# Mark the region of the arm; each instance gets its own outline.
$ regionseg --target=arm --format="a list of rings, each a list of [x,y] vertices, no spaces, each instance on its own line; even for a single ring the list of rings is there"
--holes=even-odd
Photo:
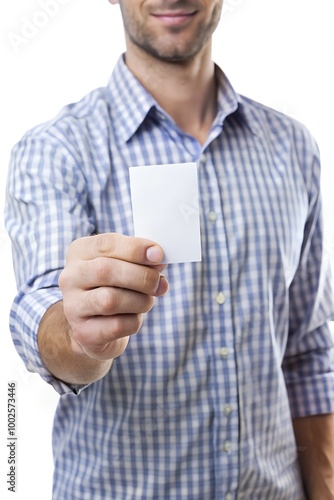
[[[167,292],[168,284],[160,272],[166,266],[158,265],[164,256],[161,248],[147,240],[114,234],[106,234],[82,238],[75,241],[69,249],[66,265],[60,276],[59,283],[64,299],[50,307],[43,316],[38,333],[38,346],[44,364],[55,377],[69,384],[88,384],[101,378],[109,371],[113,359],[118,356],[125,350],[130,335],[135,334],[140,329],[143,319],[143,314],[151,309],[154,303],[154,296],[160,296]]]
[[[13,260],[18,291],[12,306],[10,316],[10,329],[15,347],[29,371],[37,373],[61,395],[77,391],[72,385],[84,385],[100,378],[110,369],[112,359],[122,353],[130,336],[140,328],[143,314],[153,306],[153,296],[162,295],[169,285],[159,276],[164,266],[158,266],[163,251],[150,241],[125,237],[111,233],[90,237],[101,230],[89,203],[90,192],[86,174],[91,168],[90,159],[86,164],[77,141],[78,133],[76,119],[70,125],[65,118],[31,131],[14,147],[8,177],[6,203],[6,227],[12,240]],[[159,249],[157,258],[146,259],[146,250],[152,246]],[[66,262],[65,248],[69,248]]]
[[[299,457],[299,462],[306,494],[308,500],[330,500],[334,498],[334,414],[327,414],[325,415],[317,415],[301,418],[294,419],[293,423],[296,439]]]
[[[289,332],[283,364],[283,369],[288,391],[302,477],[307,498],[311,500],[334,499],[334,395],[333,391],[334,371],[333,354],[334,340],[329,327],[329,320],[333,318],[334,307],[333,300],[333,283],[330,267],[330,260],[324,240],[320,187],[320,164],[318,151],[314,140],[308,136],[301,137],[297,134],[297,145],[302,144],[299,154],[299,163],[307,189],[309,208],[304,229],[304,239],[300,254],[299,264],[289,288]]]

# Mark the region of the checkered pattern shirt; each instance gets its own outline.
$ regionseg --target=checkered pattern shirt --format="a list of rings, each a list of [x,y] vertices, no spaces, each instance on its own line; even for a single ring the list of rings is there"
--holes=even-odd
[[[327,324],[333,313],[333,290],[322,235],[318,150],[307,129],[292,119],[235,93],[222,71],[216,68],[219,85],[217,114],[204,146],[180,129],[133,76],[121,57],[107,86],[90,93],[79,102],[68,106],[53,120],[28,132],[13,151],[7,189],[6,222],[12,241],[18,292],[12,307],[10,325],[14,343],[29,370],[37,372],[61,394],[55,418],[53,436],[55,470],[53,500],[143,499],[198,500],[244,499],[297,500],[304,499],[291,418],[334,411],[333,341]],[[133,223],[129,184],[129,166],[170,164],[197,161],[200,199],[202,262],[170,265],[165,272],[171,287],[146,316],[141,332],[132,337],[124,354],[115,360],[109,373],[102,380],[85,387],[71,387],[53,377],[41,362],[36,339],[39,322],[46,309],[62,297],[57,283],[69,244],[77,238],[95,233],[114,232],[133,235]]]

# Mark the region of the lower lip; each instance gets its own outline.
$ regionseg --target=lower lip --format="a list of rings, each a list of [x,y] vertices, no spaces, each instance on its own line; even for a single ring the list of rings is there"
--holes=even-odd
[[[171,26],[176,26],[181,25],[185,23],[191,19],[194,15],[195,14],[190,14],[188,15],[167,16],[159,15],[153,15],[153,17],[164,24]]]

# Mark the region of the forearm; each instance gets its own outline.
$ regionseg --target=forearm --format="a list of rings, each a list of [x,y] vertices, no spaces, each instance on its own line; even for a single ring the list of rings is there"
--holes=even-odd
[[[326,414],[294,419],[293,424],[297,443],[299,460],[303,482],[306,494],[308,500],[334,500],[334,414]]]
[[[110,369],[113,360],[99,360],[91,358],[85,354],[79,345],[75,345],[69,334],[70,327],[64,314],[61,300],[49,308],[44,315],[41,321],[38,333],[38,345],[41,357],[47,369],[57,378],[69,384],[88,384],[96,381],[102,378]]]

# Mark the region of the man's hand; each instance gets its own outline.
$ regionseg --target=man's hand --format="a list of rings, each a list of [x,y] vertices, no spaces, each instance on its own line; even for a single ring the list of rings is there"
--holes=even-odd
[[[163,258],[163,252],[160,247],[147,240],[109,233],[91,237],[81,238],[72,243],[68,253],[66,266],[60,276],[59,285],[63,294],[63,309],[71,329],[70,333],[74,349],[79,347],[90,357],[101,360],[112,359],[120,355],[127,345],[129,336],[139,331],[143,321],[143,314],[149,311],[154,305],[154,296],[160,296],[166,293],[168,286],[167,282],[160,272],[165,266],[158,265]]]
[[[130,336],[138,332],[143,322],[143,315],[153,307],[155,297],[164,295],[168,289],[168,282],[160,272],[167,266],[160,264],[163,259],[163,251],[159,246],[150,240],[125,236],[113,233],[108,233],[95,236],[81,238],[73,242],[69,249],[65,267],[59,278],[59,285],[63,295],[63,301],[55,304],[47,310],[41,321],[38,333],[38,345],[43,360],[49,371],[58,378],[69,383],[84,384],[97,380],[106,374],[110,367],[113,359],[124,352]]]

